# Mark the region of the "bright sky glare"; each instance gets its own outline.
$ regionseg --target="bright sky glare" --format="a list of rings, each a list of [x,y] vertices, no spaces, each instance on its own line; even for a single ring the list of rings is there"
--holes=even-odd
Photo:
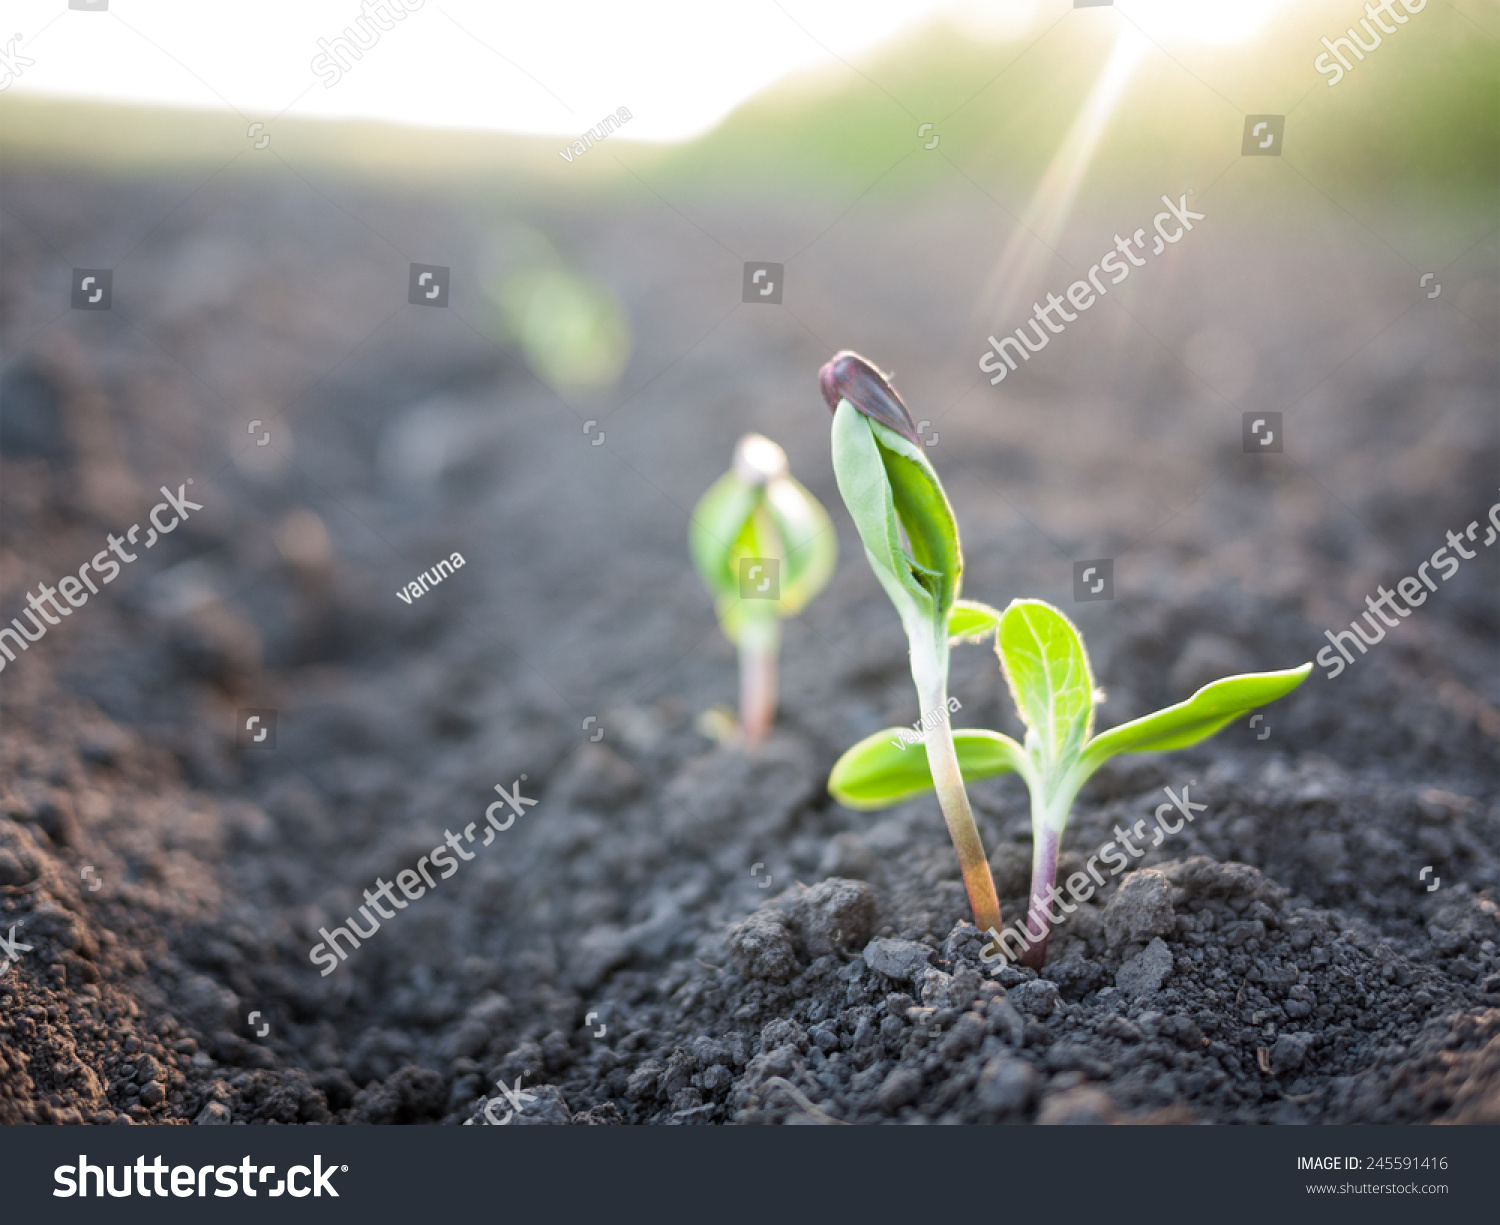
[[[940,17],[975,37],[1014,38],[1059,19],[1134,24],[1154,41],[1230,44],[1251,39],[1287,0],[1130,0],[1068,13],[1068,0],[574,0],[522,3],[477,0],[259,0],[251,6],[199,0],[102,0],[107,11],[85,11],[100,0],[7,0],[0,43],[17,33],[14,53],[30,60],[0,93],[61,95],[130,103],[238,110],[248,121],[280,116],[381,119],[416,125],[574,136],[623,105],[633,116],[621,139],[676,141],[704,132],[755,93],[794,72],[858,61],[882,43]],[[352,26],[360,47],[339,69],[321,57],[320,39],[330,44]]]

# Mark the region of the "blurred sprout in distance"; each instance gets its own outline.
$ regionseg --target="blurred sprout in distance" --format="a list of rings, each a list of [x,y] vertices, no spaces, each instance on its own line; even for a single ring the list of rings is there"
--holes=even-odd
[[[763,741],[774,719],[778,688],[778,664],[781,618],[795,616],[826,584],[837,562],[837,541],[830,519],[821,504],[789,474],[785,452],[775,443],[759,434],[746,434],[737,444],[731,470],[716,480],[696,505],[689,532],[693,561],[714,599],[721,628],[740,653],[740,733],[751,748]]]
[[[498,338],[519,348],[532,371],[559,394],[595,391],[612,387],[624,373],[632,351],[632,334],[626,309],[608,285],[568,267],[549,240],[536,230],[521,225],[509,225],[494,234],[481,259],[481,284],[495,308]]]

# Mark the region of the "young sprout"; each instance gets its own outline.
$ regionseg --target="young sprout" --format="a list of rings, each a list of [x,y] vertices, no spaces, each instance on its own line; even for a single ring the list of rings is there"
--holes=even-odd
[[[926,755],[919,768],[927,786],[934,787],[958,858],[976,923],[981,931],[1000,927],[1000,908],[992,876],[966,794],[948,713],[949,618],[974,615],[960,599],[962,556],[955,518],[936,474],[925,456],[909,413],[886,377],[861,356],[843,350],[820,370],[820,386],[833,413],[832,454],[839,490],[852,516],[874,573],[899,614],[909,642],[911,669],[920,705]],[[922,753],[906,753],[903,739],[892,751],[901,762],[921,760]]]
[[[1223,678],[1202,688],[1185,701],[1093,736],[1096,693],[1087,653],[1075,627],[1063,613],[1040,600],[1014,600],[1002,615],[973,605],[949,622],[955,636],[975,641],[995,633],[995,647],[1015,705],[1027,729],[1024,746],[994,730],[963,730],[954,735],[962,775],[970,781],[1014,770],[1024,779],[1031,797],[1033,864],[1022,964],[1038,969],[1044,964],[1050,924],[1047,906],[1055,882],[1059,843],[1075,797],[1085,781],[1107,761],[1120,754],[1174,750],[1197,744],[1251,711],[1283,697],[1301,684],[1313,666]],[[830,776],[829,791],[842,805],[869,810],[887,807],[935,785],[920,760],[891,746],[892,730],[869,736],[844,754]],[[999,946],[999,927],[985,929]]]
[[[837,537],[824,507],[789,474],[785,453],[777,444],[758,434],[746,434],[737,444],[732,468],[711,486],[695,507],[690,528],[690,547],[694,562],[715,599],[721,630],[739,650],[741,732],[752,748],[765,740],[776,710],[780,618],[796,615],[824,586],[837,564]]]

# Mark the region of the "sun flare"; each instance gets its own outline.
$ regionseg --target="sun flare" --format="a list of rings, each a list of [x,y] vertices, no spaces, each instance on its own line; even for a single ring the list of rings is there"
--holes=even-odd
[[[1288,0],[1117,0],[1113,7],[1133,22],[1149,37],[1158,42],[1187,42],[1231,47],[1257,38],[1273,15],[1286,4]]]

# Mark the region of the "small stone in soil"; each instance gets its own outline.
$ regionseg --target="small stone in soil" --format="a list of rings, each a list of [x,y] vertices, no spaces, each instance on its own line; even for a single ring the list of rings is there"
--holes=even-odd
[[[943,1008],[955,1006],[958,1002],[954,998],[954,978],[946,973],[933,967],[926,967],[922,970],[918,983],[921,1001],[924,1006]]]
[[[1087,1086],[1078,1086],[1047,1096],[1039,1111],[1036,1120],[1039,1125],[1092,1125],[1112,1123],[1118,1120],[1118,1113],[1111,1099],[1103,1091]]]
[[[877,905],[875,890],[865,882],[834,878],[825,880],[790,899],[788,910],[789,924],[809,957],[814,958],[862,946],[869,940],[873,928]]]
[[[1105,971],[1098,963],[1084,957],[1075,950],[1054,964],[1047,966],[1045,971],[1046,977],[1057,984],[1065,998],[1080,999],[1099,987],[1105,980]]]
[[[1059,1005],[1059,993],[1056,984],[1043,978],[1020,985],[1013,990],[1010,997],[1019,1007],[1036,1016],[1043,1017],[1050,1015]]]
[[[1175,914],[1171,900],[1172,887],[1163,873],[1155,869],[1142,869],[1126,876],[1105,909],[1104,922],[1107,942],[1110,947],[1147,941],[1150,937],[1171,934],[1175,929]]]
[[[725,935],[725,946],[736,970],[742,978],[784,981],[796,974],[798,967],[791,934],[782,915],[775,910],[759,910],[731,927]]]
[[[866,945],[863,954],[864,961],[871,969],[897,980],[911,982],[929,965],[930,950],[924,945],[914,942],[895,939],[877,939]]]
[[[878,1092],[877,1098],[880,1108],[888,1113],[893,1113],[902,1107],[916,1100],[920,1092],[922,1083],[920,1074],[910,1068],[897,1068],[888,1075]]]
[[[981,1107],[998,1115],[1014,1114],[1026,1110],[1035,1096],[1039,1079],[1038,1074],[1026,1061],[1010,1055],[1002,1054],[994,1057],[985,1064],[976,1087],[977,1098]]]
[[[194,1119],[194,1124],[206,1126],[231,1124],[232,1118],[230,1109],[222,1103],[217,1101],[210,1101],[202,1109]]]
[[[1133,998],[1143,999],[1157,992],[1173,968],[1174,962],[1171,952],[1160,937],[1155,937],[1140,953],[1126,961],[1115,975],[1115,986]]]
[[[1278,1075],[1299,1070],[1305,1062],[1308,1051],[1314,1040],[1313,1035],[1304,1033],[1283,1033],[1277,1039],[1270,1053],[1270,1060],[1273,1073]]]
[[[546,1126],[571,1125],[573,1116],[559,1088],[555,1085],[548,1084],[534,1087],[526,1091],[535,1096],[536,1101],[524,1101],[521,1110],[512,1112],[511,1126]]]
[[[1028,967],[1020,967],[1003,963],[994,975],[994,980],[1007,989],[1016,987],[1037,977],[1036,972]]]

